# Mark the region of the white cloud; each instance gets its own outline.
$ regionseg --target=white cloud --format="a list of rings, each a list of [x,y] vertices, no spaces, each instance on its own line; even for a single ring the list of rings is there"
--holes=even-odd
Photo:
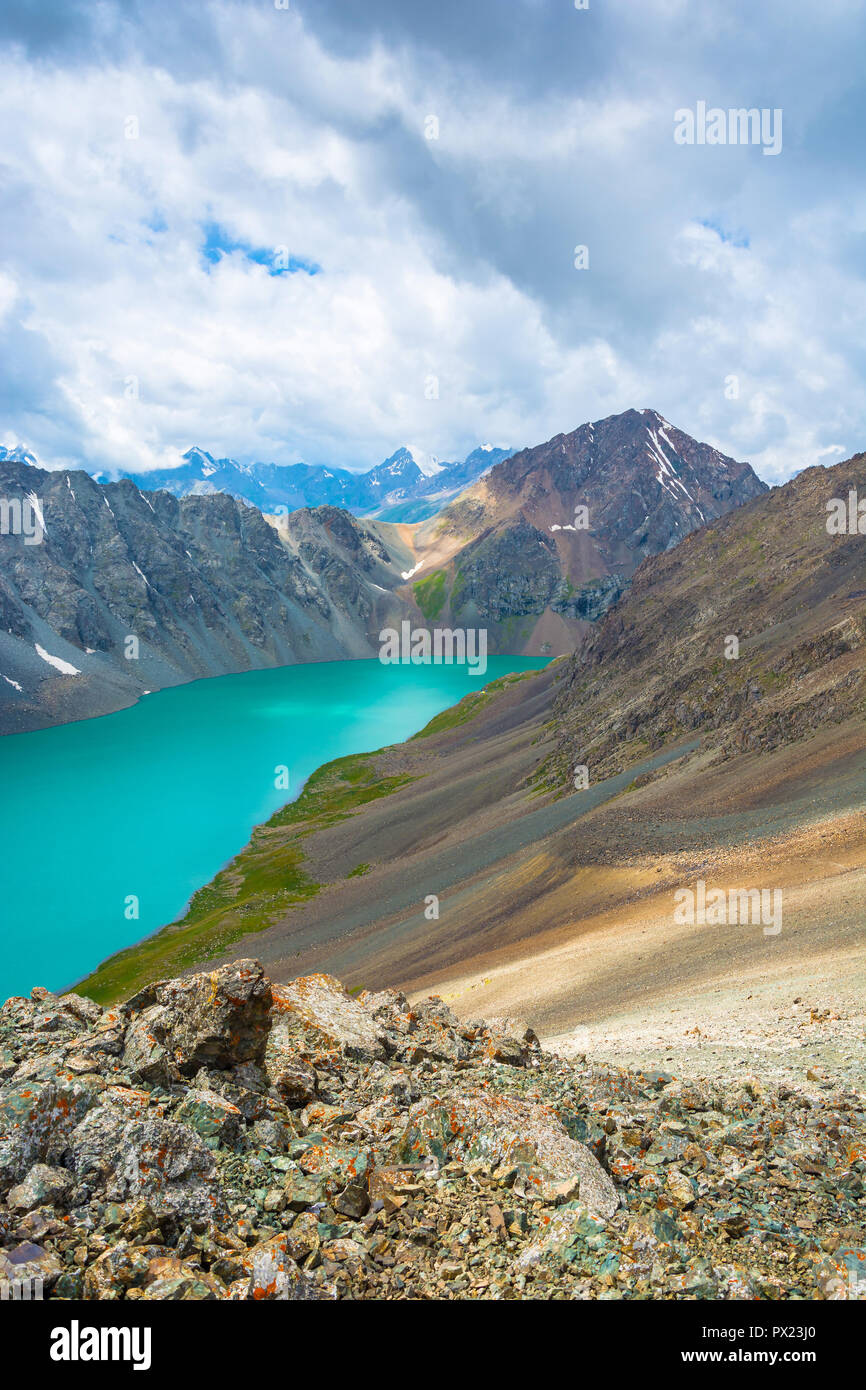
[[[0,275],[0,315],[35,345],[3,398],[1,426],[54,466],[77,459],[103,469],[163,466],[191,444],[242,457],[369,466],[408,439],[440,458],[457,457],[484,437],[526,445],[626,406],[654,406],[675,423],[750,461],[774,481],[845,441],[846,452],[862,444],[862,269],[855,253],[865,206],[853,174],[812,184],[790,175],[810,157],[803,132],[826,111],[839,70],[786,123],[786,149],[779,161],[753,159],[754,151],[676,149],[670,132],[685,80],[681,65],[685,0],[657,0],[598,71],[572,86],[554,71],[517,83],[467,52],[451,59],[404,39],[329,50],[311,18],[227,4],[203,7],[201,45],[209,61],[193,70],[180,38],[155,55],[153,34],[123,46],[103,14],[100,55],[29,59],[17,48],[0,66],[0,117],[12,133],[5,155],[7,257]],[[274,276],[236,250],[211,267],[201,261],[202,226],[217,222],[235,242],[288,251],[322,267],[322,273]],[[728,23],[702,23],[694,41],[694,90],[729,81],[721,44],[735,41]],[[747,52],[729,105],[762,100],[763,66]],[[830,16],[843,41],[853,14],[838,5]],[[573,247],[590,247],[590,270],[573,269]],[[424,140],[424,118],[436,113],[441,138]],[[527,5],[523,23],[545,24],[544,7]],[[724,390],[732,374],[740,385],[734,400]],[[780,57],[780,86],[793,85]]]

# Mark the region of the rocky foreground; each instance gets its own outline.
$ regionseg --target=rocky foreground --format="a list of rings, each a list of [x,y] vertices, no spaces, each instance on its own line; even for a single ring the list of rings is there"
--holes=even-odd
[[[562,1059],[542,1051],[532,1030],[509,1019],[460,1023],[438,997],[412,1006],[396,990],[350,997],[332,977],[318,975],[273,985],[255,961],[243,960],[208,973],[155,983],[121,1006],[104,1010],[85,998],[37,989],[0,1007],[0,1280],[42,1279],[46,1298],[65,1299],[603,1298],[812,1299],[866,1297],[866,1103],[861,1092],[828,1088],[818,1098],[750,1079],[705,1082]]]

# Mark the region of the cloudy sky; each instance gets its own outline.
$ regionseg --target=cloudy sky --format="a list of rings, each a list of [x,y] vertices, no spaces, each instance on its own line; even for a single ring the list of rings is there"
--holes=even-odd
[[[866,15],[861,0],[627,0],[460,0],[260,0],[64,0],[4,0],[0,22],[2,234],[0,238],[0,443],[25,443],[48,465],[145,469],[170,463],[192,444],[241,459],[371,466],[405,442],[450,460],[483,441],[520,448],[624,408],[652,406],[685,430],[753,463],[768,482],[866,448],[866,183],[864,169]],[[675,111],[708,107],[782,110],[783,148],[775,157],[752,145],[680,145],[674,141]]]

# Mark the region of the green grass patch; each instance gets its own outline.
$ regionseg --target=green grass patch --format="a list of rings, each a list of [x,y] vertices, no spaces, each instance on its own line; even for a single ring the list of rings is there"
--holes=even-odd
[[[417,605],[424,616],[429,621],[433,621],[438,617],[446,601],[446,576],[444,571],[436,571],[424,579],[414,584],[413,589]]]
[[[458,613],[464,605],[463,593],[467,586],[467,578],[463,570],[458,568],[455,574],[452,586],[450,601],[452,613]]]
[[[491,682],[481,691],[469,694],[456,704],[437,715],[408,741],[416,741],[461,726],[477,716],[497,694],[520,681],[539,673],[534,670],[523,672],[509,673]]]
[[[370,872],[371,866],[370,864],[365,862],[359,864],[348,873],[347,878],[361,877]]]
[[[306,836],[337,823],[370,802],[386,796],[414,779],[408,775],[381,777],[367,755],[354,755],[326,764],[311,776],[297,800],[281,808],[263,825],[256,828],[248,845],[193,897],[184,916],[143,941],[108,958],[74,990],[104,1004],[129,996],[147,983],[220,956],[242,937],[266,929],[292,908],[312,899],[322,888],[305,870],[302,842]],[[366,872],[369,866],[359,865],[352,873]]]

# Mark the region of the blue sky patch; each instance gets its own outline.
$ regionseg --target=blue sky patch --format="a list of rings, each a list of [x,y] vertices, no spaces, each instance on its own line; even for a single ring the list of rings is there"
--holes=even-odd
[[[700,225],[715,232],[723,243],[732,245],[739,248],[749,248],[750,240],[747,234],[743,232],[730,232],[719,222],[713,219],[698,219]]]
[[[203,223],[204,241],[201,252],[207,270],[210,265],[218,264],[224,256],[239,252],[249,261],[264,266],[271,276],[303,272],[311,276],[321,273],[321,266],[314,262],[291,254],[286,246],[256,247],[246,241],[235,239],[217,222]]]

